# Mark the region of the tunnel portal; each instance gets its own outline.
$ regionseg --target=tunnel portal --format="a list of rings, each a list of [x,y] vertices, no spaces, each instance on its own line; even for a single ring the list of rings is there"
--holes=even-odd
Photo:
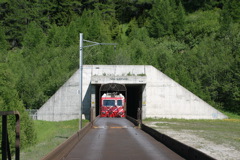
[[[223,114],[183,87],[163,73],[152,66],[144,65],[84,65],[83,68],[82,100],[80,100],[79,91],[79,82],[80,70],[76,71],[71,77],[36,113],[38,120],[59,121],[75,119],[79,118],[81,112],[83,118],[88,119],[99,114],[99,98],[101,93],[99,93],[101,84],[116,83],[125,85],[127,89],[127,109],[126,107],[127,115],[137,118],[137,111],[138,107],[142,108],[142,118],[173,118],[196,119],[223,119],[228,117]],[[80,101],[82,101],[82,105],[80,105]],[[94,108],[95,112],[91,112]]]
[[[125,112],[126,110],[126,115],[135,118],[137,118],[137,114],[138,108],[142,108],[143,104],[143,97],[145,100],[145,92],[144,92],[146,84],[137,84],[131,83],[133,84],[125,83],[110,83],[96,84],[96,82],[92,84],[91,85],[92,91],[91,102],[92,106],[90,107],[95,107],[95,116],[97,116],[99,115],[100,107],[100,101],[101,97],[104,93],[111,92],[118,92],[125,96],[126,101],[126,105]]]

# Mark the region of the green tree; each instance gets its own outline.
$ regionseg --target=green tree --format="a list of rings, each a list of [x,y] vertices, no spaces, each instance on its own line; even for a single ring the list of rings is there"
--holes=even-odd
[[[184,30],[186,23],[185,24],[186,20],[186,15],[185,10],[181,2],[182,1],[180,1],[175,10],[176,16],[175,15],[175,20],[173,24],[174,26],[173,30],[176,36],[178,36],[182,38],[183,34],[184,34]]]
[[[149,28],[150,34],[151,36],[156,38],[161,37],[167,35],[172,35],[173,33],[173,28],[174,14],[169,0],[160,0],[155,2],[151,11],[150,12],[150,24]]]
[[[190,47],[194,47],[195,45],[199,44],[201,40],[205,37],[206,37],[217,34],[220,28],[219,18],[220,16],[219,12],[213,11],[198,11],[186,17],[186,24],[184,28],[184,35],[182,38]]]
[[[21,124],[21,146],[25,147],[31,145],[35,143],[36,137],[33,126],[33,122],[30,119],[21,101],[18,96],[18,93],[15,87],[16,83],[15,77],[14,76],[12,72],[9,68],[7,64],[5,63],[0,62],[0,75],[1,73],[0,80],[0,111],[9,111],[13,110],[15,111],[19,111],[21,120],[20,122]],[[13,117],[9,119],[9,128],[10,132],[9,133],[9,137],[11,145],[11,149],[14,149],[15,135],[15,121]]]
[[[197,0],[190,0],[192,1],[186,0],[181,0],[184,6],[188,12],[192,13],[199,10],[211,10],[215,8],[221,8],[223,4],[223,1],[225,0],[205,0],[201,1]]]
[[[41,27],[36,23],[34,22],[32,22],[28,25],[26,34],[23,37],[23,43],[24,47],[29,49],[33,49],[39,44],[43,42],[41,41],[45,41],[45,37]]]
[[[97,41],[101,42],[102,41],[107,42],[111,40],[111,35],[110,31],[109,26],[106,22],[101,19],[103,19],[102,16],[101,11],[97,9],[93,10],[85,10],[82,15],[81,17],[76,20],[76,24],[78,27],[78,33],[84,33],[84,39],[92,40],[93,41]]]
[[[225,4],[224,2],[224,6],[226,6],[227,10],[228,8],[229,13],[231,16],[234,22],[240,22],[240,1],[238,0],[226,0]]]
[[[18,1],[14,0],[12,1],[5,1],[1,3],[1,6],[4,6],[3,12],[1,12],[2,22],[3,26],[6,28],[5,30],[8,41],[11,43],[12,47],[19,46],[20,46],[20,41],[22,40],[22,36],[23,32],[21,31],[25,31],[25,27],[27,20],[25,17],[28,17],[23,9],[24,8],[28,8],[24,5],[26,5],[25,0]]]
[[[221,24],[220,31],[220,35],[227,35],[229,34],[229,30],[231,25],[233,22],[232,15],[231,17],[230,10],[230,6],[228,1],[224,3],[224,6],[222,10],[221,11],[221,16],[219,22],[220,20],[220,26]]]
[[[51,24],[55,24],[58,26],[64,26],[69,24],[72,20],[73,15],[76,14],[80,14],[81,12],[81,2],[74,0],[50,0],[52,1],[46,0],[42,0],[44,1],[40,2],[40,5],[45,5],[41,9],[44,16],[48,16],[49,19]]]
[[[2,28],[1,23],[0,26],[0,45],[1,43],[0,48],[0,53],[2,51],[6,51],[8,48],[8,44],[6,40],[5,34]]]
[[[66,44],[66,40],[67,34],[66,27],[64,26],[58,26],[54,24],[54,25],[51,26],[51,30],[50,28],[49,31],[47,39],[47,45],[48,45],[52,47],[56,47],[65,46]]]

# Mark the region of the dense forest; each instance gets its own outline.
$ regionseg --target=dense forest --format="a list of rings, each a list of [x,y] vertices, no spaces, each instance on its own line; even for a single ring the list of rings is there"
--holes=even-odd
[[[240,114],[240,0],[234,0],[0,0],[0,7],[0,110],[19,110],[23,116],[22,125],[23,145],[34,143],[34,132],[28,132],[33,130],[32,124],[24,110],[39,108],[78,68],[79,33],[84,33],[84,39],[107,43],[119,43],[115,51],[112,46],[98,46],[85,49],[84,54],[84,64],[117,64],[152,65],[157,68],[213,106],[218,109]]]

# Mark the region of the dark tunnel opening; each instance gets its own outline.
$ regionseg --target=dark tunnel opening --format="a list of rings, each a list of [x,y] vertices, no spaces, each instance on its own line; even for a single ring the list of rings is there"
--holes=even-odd
[[[127,102],[127,106],[126,111],[127,109],[127,115],[136,119],[137,119],[137,115],[138,107],[142,108],[142,96],[145,85],[133,84],[128,84],[127,86],[126,84],[127,92],[126,94],[123,93],[125,97],[127,96],[126,100]],[[101,91],[100,90],[101,85],[95,85],[95,89],[96,107],[96,116],[100,115],[99,114],[100,101],[100,97],[105,93]]]
[[[142,97],[143,89],[143,85],[127,85],[127,115],[136,119],[137,119],[137,112],[139,107],[142,108]]]

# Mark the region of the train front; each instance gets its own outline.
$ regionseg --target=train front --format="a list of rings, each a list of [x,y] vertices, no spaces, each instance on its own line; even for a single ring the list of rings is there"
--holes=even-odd
[[[125,103],[125,99],[123,95],[116,92],[112,93],[105,93],[102,95],[100,105],[101,103],[100,110],[100,117],[125,117],[125,113],[124,109]]]

